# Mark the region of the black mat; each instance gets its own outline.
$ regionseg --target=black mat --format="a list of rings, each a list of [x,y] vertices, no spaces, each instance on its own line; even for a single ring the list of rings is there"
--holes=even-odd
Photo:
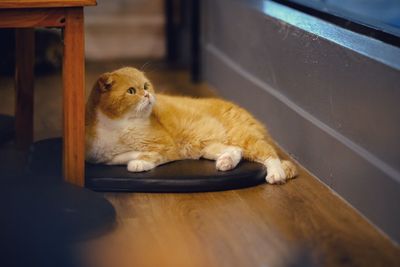
[[[21,149],[17,149],[11,144],[0,146],[0,182],[3,178],[8,178],[12,176],[23,176],[27,171],[27,165],[28,151]]]
[[[12,116],[0,114],[0,144],[4,143],[11,140],[14,136],[14,119]]]
[[[265,183],[266,170],[263,165],[254,162],[242,161],[235,169],[225,172],[215,170],[215,162],[207,160],[184,160],[165,164],[147,172],[136,173],[128,172],[125,166],[114,166],[86,164],[86,186],[97,191],[119,191],[142,192],[192,192],[215,191],[243,188]],[[29,164],[29,168],[32,173],[43,175],[61,175],[61,155],[62,139],[49,139],[37,142],[32,145],[30,155]]]

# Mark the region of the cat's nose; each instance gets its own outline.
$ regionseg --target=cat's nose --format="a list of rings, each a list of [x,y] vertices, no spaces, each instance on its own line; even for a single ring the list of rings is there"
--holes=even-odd
[[[148,92],[146,90],[144,93],[144,97],[149,97],[150,96]]]

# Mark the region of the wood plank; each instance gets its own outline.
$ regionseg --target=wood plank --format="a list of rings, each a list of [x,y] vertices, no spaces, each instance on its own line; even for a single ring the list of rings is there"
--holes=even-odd
[[[400,248],[386,237],[329,189],[301,167],[299,177],[282,186],[264,185],[246,189],[222,192],[187,194],[145,194],[141,193],[105,194],[116,208],[118,221],[116,229],[107,235],[82,245],[87,261],[95,266],[127,267],[132,266],[182,266],[191,267],[204,266],[208,267],[285,266],[400,266]],[[189,86],[183,83],[184,77],[176,72],[169,80],[167,71],[157,71],[149,74],[158,88],[167,86],[176,89],[191,88],[184,93],[196,95],[201,91],[212,95],[207,85]],[[283,157],[288,158],[285,153],[279,152]],[[175,92],[169,88],[168,92]]]
[[[34,93],[34,66],[35,60],[34,29],[16,29],[16,37],[15,86],[15,117],[16,147],[27,149],[33,140],[33,115]]]
[[[44,7],[42,8],[57,7],[68,7],[89,6],[93,6],[97,4],[95,0],[1,0],[0,3],[0,9],[17,8],[39,8]]]
[[[84,148],[84,134],[85,112],[84,61],[84,41],[83,8],[68,8],[66,11],[66,22],[64,30],[64,47],[63,70],[63,141],[63,157],[64,179],[69,182],[80,186],[84,186],[84,159],[85,155]]]
[[[106,194],[117,210],[118,224],[115,230],[108,235],[84,244],[82,248],[89,266],[111,266],[115,267],[142,266],[181,266],[192,267],[203,266],[228,267],[264,266],[400,266],[400,250],[327,188],[302,169],[299,177],[282,186],[264,185],[247,189],[210,193],[182,194]]]
[[[0,28],[19,28],[42,27],[64,27],[65,23],[65,12],[63,9],[59,9],[51,8],[45,9],[0,9],[0,18],[1,16],[0,24]]]

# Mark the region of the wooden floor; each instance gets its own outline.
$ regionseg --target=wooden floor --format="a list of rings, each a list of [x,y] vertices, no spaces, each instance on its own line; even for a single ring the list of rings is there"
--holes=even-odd
[[[344,202],[305,170],[301,169],[299,177],[283,185],[274,186],[266,184],[252,188],[222,192],[186,194],[146,194],[132,193],[106,194],[107,198],[112,202],[117,211],[118,220],[114,230],[103,237],[81,244],[83,258],[87,265],[96,267],[169,266],[205,266],[209,267],[260,266],[400,266],[400,249],[388,240]],[[60,135],[61,103],[60,79],[58,75],[42,76],[37,79],[36,89],[35,140]],[[145,68],[159,90],[176,93],[200,96],[209,96],[214,94],[206,85],[191,85],[186,71],[168,70],[159,63],[152,63]],[[12,78],[0,77],[0,113],[13,114],[13,102]],[[130,64],[119,63],[87,64],[87,84],[88,90],[99,73]]]

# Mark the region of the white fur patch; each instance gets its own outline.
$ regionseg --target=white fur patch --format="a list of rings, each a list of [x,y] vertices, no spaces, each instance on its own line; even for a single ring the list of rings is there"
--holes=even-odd
[[[110,155],[113,155],[117,153],[112,153],[116,143],[119,137],[118,131],[112,129],[119,129],[123,125],[121,122],[112,120],[102,113],[103,112],[98,111],[96,115],[97,115],[98,122],[96,125],[96,136],[91,146],[90,151],[86,151],[87,155],[87,159],[90,159],[90,162],[98,163],[105,162],[110,160]]]
[[[276,158],[270,158],[265,161],[265,165],[267,169],[267,172],[266,181],[271,184],[280,183],[284,183],[286,179],[286,176],[280,160]]]
[[[126,117],[118,119],[110,119],[104,114],[100,111],[97,111],[97,118],[98,122],[96,125],[96,138],[94,139],[89,152],[87,150],[87,158],[89,162],[99,163],[103,162],[111,164],[126,164],[128,160],[124,163],[113,163],[113,156],[126,152],[126,148],[118,142],[121,136],[127,132],[127,130],[133,131],[133,127],[137,132],[141,132],[143,128],[148,127],[150,121],[146,118],[132,118]]]
[[[219,156],[218,157],[216,161],[216,166],[217,170],[224,171],[230,170],[236,167],[237,165],[240,161],[242,157],[242,150],[239,148],[233,147],[229,147]]]
[[[129,161],[137,159],[142,153],[140,152],[135,151],[131,151],[131,152],[122,153],[117,155],[109,161],[105,163],[108,165],[123,165],[128,163]]]
[[[127,166],[127,170],[131,172],[141,172],[150,170],[156,167],[154,163],[143,160],[132,160],[130,161],[129,161]]]

